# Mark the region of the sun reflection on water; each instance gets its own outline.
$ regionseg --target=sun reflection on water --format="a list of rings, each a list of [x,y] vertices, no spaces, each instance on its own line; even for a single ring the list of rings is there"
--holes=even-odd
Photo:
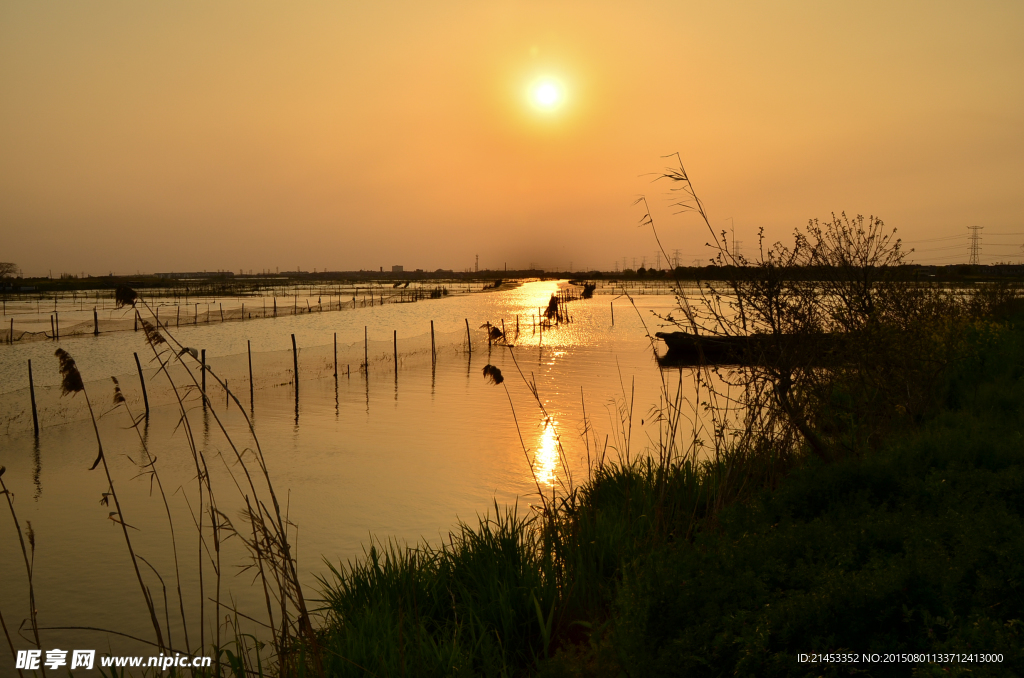
[[[559,458],[556,431],[558,422],[549,420],[545,424],[540,436],[533,463],[533,471],[538,482],[549,487],[553,486],[557,480],[556,470]]]

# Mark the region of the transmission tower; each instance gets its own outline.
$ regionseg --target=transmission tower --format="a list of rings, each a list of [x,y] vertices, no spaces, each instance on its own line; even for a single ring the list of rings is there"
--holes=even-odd
[[[980,264],[981,244],[981,232],[982,226],[970,226],[968,228],[970,232],[970,254],[969,265],[975,266]]]

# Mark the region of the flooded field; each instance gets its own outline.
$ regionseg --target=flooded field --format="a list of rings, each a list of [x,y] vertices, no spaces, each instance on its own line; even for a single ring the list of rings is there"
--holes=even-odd
[[[656,411],[665,395],[690,384],[678,371],[658,371],[647,332],[658,329],[654,313],[670,313],[676,302],[671,295],[640,294],[634,302],[608,293],[567,303],[572,322],[541,328],[537,314],[566,282],[538,281],[510,288],[403,303],[358,306],[343,313],[313,312],[240,322],[169,326],[180,345],[196,349],[228,387],[209,381],[210,409],[180,384],[177,395],[157,369],[144,332],[125,331],[0,346],[0,463],[23,531],[30,525],[35,545],[33,574],[40,628],[48,647],[101,647],[127,652],[136,641],[77,627],[96,627],[150,639],[149,617],[118,525],[103,498],[108,485],[101,469],[88,470],[97,457],[96,440],[83,393],[61,398],[55,348],[62,347],[76,359],[98,419],[98,428],[134,548],[151,566],[143,575],[172,634],[181,637],[173,559],[178,558],[185,617],[199,616],[199,571],[205,573],[207,638],[212,616],[227,614],[212,604],[211,573],[220,567],[223,584],[219,599],[257,617],[265,594],[254,585],[243,548],[229,539],[216,557],[195,538],[196,469],[188,449],[177,398],[184,391],[188,425],[210,462],[208,472],[220,486],[217,510],[240,525],[245,493],[235,490],[239,463],[220,426],[225,428],[243,456],[252,445],[245,418],[231,400],[233,395],[250,416],[287,519],[307,597],[317,598],[317,577],[329,572],[324,560],[337,564],[360,556],[374,537],[408,542],[441,540],[456,523],[513,503],[525,510],[537,502],[537,491],[562,493],[571,482],[582,480],[595,459],[639,454],[662,434]],[[0,523],[0,608],[9,626],[18,627],[28,610],[25,566],[6,503]],[[35,437],[26,375],[31,359],[40,430]],[[487,342],[487,323],[504,329],[513,347]],[[501,369],[505,383],[494,385],[481,372],[488,363]],[[114,406],[112,376],[117,376],[128,406]],[[167,507],[149,471],[158,467]],[[182,371],[174,379],[202,378]],[[530,390],[534,382],[543,410]]]

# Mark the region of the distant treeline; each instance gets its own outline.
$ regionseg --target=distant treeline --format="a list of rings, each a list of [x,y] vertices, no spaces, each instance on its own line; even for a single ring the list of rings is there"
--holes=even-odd
[[[521,278],[570,278],[576,280],[615,279],[710,280],[755,279],[765,274],[762,267],[752,266],[708,265],[670,269],[640,268],[621,271],[556,271],[533,269],[458,272],[445,270],[392,272],[386,271],[358,271],[284,272],[273,274],[204,273],[201,278],[187,273],[179,274],[169,273],[126,276],[85,276],[63,275],[58,278],[8,278],[0,281],[0,289],[6,294],[113,289],[120,285],[128,285],[136,288],[169,289],[187,286],[192,294],[233,295],[298,284],[360,282],[383,282],[429,280],[490,281]],[[947,266],[905,265],[884,270],[892,279],[927,282],[974,282],[990,280],[1024,280],[1024,264],[973,265],[960,264]],[[819,267],[788,267],[785,276],[795,280],[814,280],[826,277],[825,271]],[[835,269],[830,269],[827,274],[830,279],[835,278]],[[854,267],[849,274],[856,275]]]

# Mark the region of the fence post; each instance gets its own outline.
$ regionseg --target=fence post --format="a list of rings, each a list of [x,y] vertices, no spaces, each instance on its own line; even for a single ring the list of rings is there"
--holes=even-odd
[[[298,402],[299,392],[299,378],[297,354],[295,335],[291,333],[291,339],[293,350],[294,376],[296,402]]]
[[[470,331],[468,323],[468,318],[466,318],[465,321],[467,333],[468,352],[471,354],[472,352],[472,348]]]
[[[249,369],[250,389],[250,407],[251,411],[254,410],[254,390],[252,366],[251,351],[251,341],[247,340],[248,365]]]
[[[34,389],[34,384],[33,380],[31,358],[28,361],[28,371],[30,390],[30,396],[33,420],[33,427],[35,435],[38,439],[39,429],[37,411]]]
[[[150,411],[148,400],[148,396],[140,361],[137,352],[133,352],[134,358],[136,363],[142,389],[146,417],[148,418]]]
[[[94,336],[98,336],[99,332],[98,327],[98,315],[95,306],[93,311],[94,319]]]
[[[396,379],[398,372],[398,363],[397,340],[397,330],[393,330],[394,354],[395,369],[395,373]]]
[[[336,379],[338,375],[337,350],[337,334],[335,331],[334,336],[334,359],[333,363],[334,369],[334,375]]]
[[[435,344],[434,325],[434,321],[432,320],[430,321],[431,333],[431,346],[432,364],[436,363],[436,351]],[[13,337],[13,331],[12,334]]]
[[[610,302],[611,312],[611,323],[613,327],[615,323],[614,320],[614,306],[613,302]]]
[[[205,408],[206,402],[206,349],[202,349],[201,352],[202,390],[203,394],[203,403]]]
[[[368,378],[368,331],[367,326],[364,326],[364,362],[363,366]]]

